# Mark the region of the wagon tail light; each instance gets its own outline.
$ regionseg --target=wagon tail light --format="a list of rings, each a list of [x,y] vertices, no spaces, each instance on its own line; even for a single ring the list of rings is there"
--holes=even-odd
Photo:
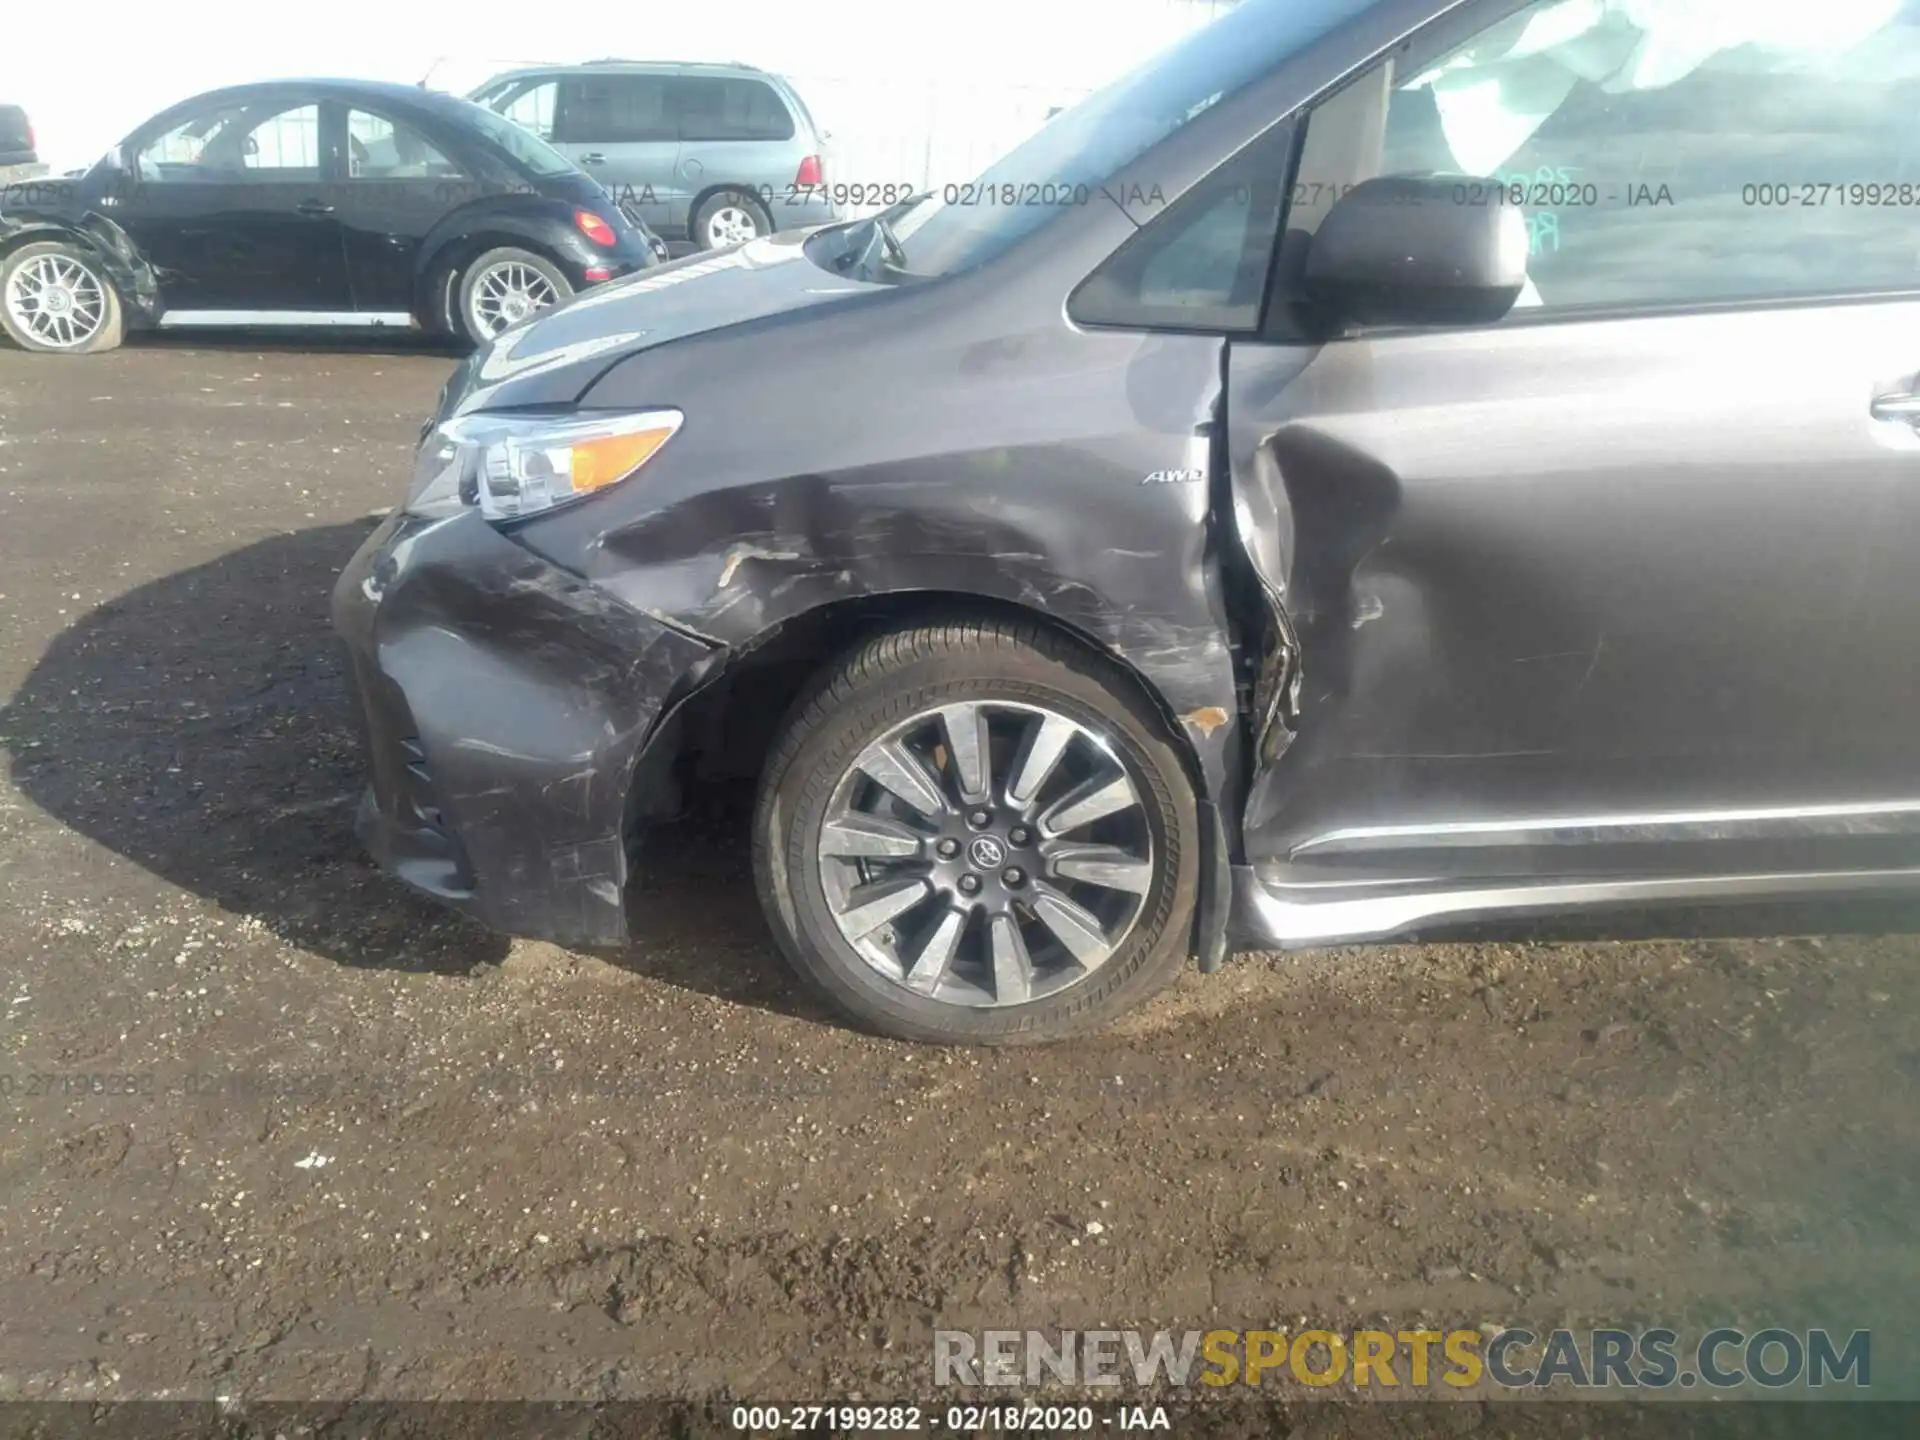
[[[680,429],[684,417],[680,410],[659,409],[644,412],[594,415],[469,415],[439,425],[422,444],[406,511],[423,517],[442,518],[477,508],[488,521],[505,521],[541,513],[616,486],[639,472]]]
[[[795,188],[814,188],[823,185],[823,164],[820,155],[810,155],[801,160],[794,182]]]
[[[595,244],[609,248],[617,245],[617,237],[613,228],[606,220],[590,211],[582,209],[575,212],[574,219],[576,226],[584,236]]]

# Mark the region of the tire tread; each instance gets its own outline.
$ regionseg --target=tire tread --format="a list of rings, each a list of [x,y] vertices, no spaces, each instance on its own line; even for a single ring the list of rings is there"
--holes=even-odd
[[[54,252],[69,255],[86,266],[102,285],[107,313],[101,327],[87,343],[76,348],[51,347],[17,332],[10,317],[0,308],[0,335],[21,350],[35,354],[72,356],[98,354],[111,351],[121,346],[126,326],[125,306],[112,279],[93,258],[69,242],[58,239],[28,241],[0,256],[0,289],[15,267],[35,254]]]
[[[797,697],[764,768],[753,828],[754,865],[768,919],[787,958],[841,1006],[883,1033],[930,1042],[996,1045],[1044,1042],[1092,1028],[1143,1002],[1172,980],[1187,957],[1187,923],[1197,892],[1198,825],[1187,776],[1159,718],[1120,668],[1042,622],[991,617],[960,617],[885,631],[855,645]],[[911,666],[936,662],[955,671],[957,687],[1003,662],[1038,658],[1100,685],[1166,753],[1142,774],[1165,818],[1162,863],[1178,878],[1160,889],[1153,911],[1140,917],[1135,933],[1153,937],[1128,963],[1109,962],[1100,975],[1063,993],[1054,1005],[1041,1004],[1007,1015],[991,1009],[970,1012],[964,1035],[931,1028],[894,1014],[877,1026],[852,994],[806,953],[785,872],[786,824],[777,812],[793,761],[807,744],[848,712],[880,695]],[[818,790],[838,783],[835,774],[813,774],[789,800],[788,812],[818,801]],[[882,721],[904,718],[909,697],[903,693],[889,697]]]

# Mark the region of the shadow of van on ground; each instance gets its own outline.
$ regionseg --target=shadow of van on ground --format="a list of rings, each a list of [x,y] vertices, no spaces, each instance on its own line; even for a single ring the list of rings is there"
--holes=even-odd
[[[17,789],[54,818],[168,881],[237,914],[254,916],[285,941],[349,966],[459,975],[505,959],[510,942],[408,890],[365,857],[350,828],[365,773],[341,648],[329,625],[329,599],[336,576],[375,523],[368,520],[279,535],[144,586],[89,612],[58,636],[0,716]],[[744,818],[734,797],[721,794],[654,838],[634,885],[635,944],[602,958],[674,984],[763,1008],[809,1010],[773,949],[752,891]]]

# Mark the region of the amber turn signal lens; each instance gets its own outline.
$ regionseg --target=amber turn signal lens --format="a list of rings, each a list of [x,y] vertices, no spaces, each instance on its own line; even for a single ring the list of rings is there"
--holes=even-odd
[[[571,447],[571,487],[575,493],[588,493],[608,486],[631,474],[648,460],[674,433],[673,428],[647,430],[576,442]]]

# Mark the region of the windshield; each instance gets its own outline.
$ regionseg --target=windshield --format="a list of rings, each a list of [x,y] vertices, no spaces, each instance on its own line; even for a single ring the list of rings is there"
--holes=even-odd
[[[1098,199],[1098,187],[1211,105],[1247,86],[1297,50],[1368,8],[1375,0],[1247,0],[1173,46],[1139,68],[1047,122],[1039,131],[971,182],[941,188],[893,226],[915,276],[947,275],[984,262],[1056,216],[1064,206]]]
[[[517,163],[537,176],[555,176],[573,172],[578,168],[561,153],[516,123],[483,106],[470,102],[463,102],[467,119],[493,141],[508,151]]]

